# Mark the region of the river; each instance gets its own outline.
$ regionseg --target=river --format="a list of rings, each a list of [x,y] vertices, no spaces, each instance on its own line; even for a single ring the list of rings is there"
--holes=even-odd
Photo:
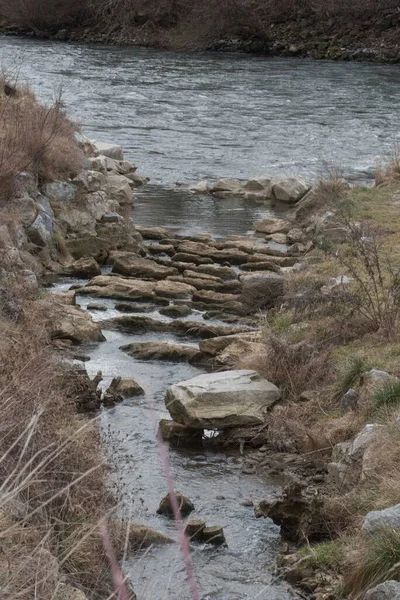
[[[269,214],[270,207],[249,202],[193,197],[174,184],[230,176],[246,179],[261,174],[296,173],[310,178],[317,177],[324,164],[342,168],[350,177],[366,179],[377,160],[393,151],[399,127],[398,95],[400,72],[397,66],[318,62],[213,54],[183,55],[144,49],[68,44],[4,37],[0,39],[1,64],[20,80],[29,80],[41,100],[50,100],[56,88],[62,85],[67,112],[80,121],[84,133],[96,139],[121,143],[128,159],[139,163],[142,172],[152,178],[153,185],[136,194],[135,221],[142,225],[163,225],[185,234],[209,232],[216,236],[249,233],[256,219]],[[171,451],[170,456],[176,487],[191,498],[197,508],[193,516],[225,527],[228,548],[196,547],[192,557],[202,600],[287,600],[293,597],[283,583],[274,581],[272,570],[279,541],[279,530],[268,520],[255,520],[249,500],[256,502],[275,488],[254,476],[241,474],[241,455],[208,450]],[[166,490],[149,409],[143,398],[129,400],[102,414],[102,430],[113,468],[112,480],[126,515],[174,535],[173,524],[156,515],[156,507]],[[166,415],[163,400],[167,386],[200,373],[194,366],[135,360],[120,351],[120,346],[129,342],[154,339],[153,335],[130,335],[105,329],[106,342],[89,350],[88,372],[92,376],[102,369],[106,386],[114,376],[134,377],[154,398],[158,418]],[[125,566],[140,600],[189,600],[190,596],[178,545],[151,550],[128,560]],[[114,301],[106,301],[109,310],[102,314],[92,312],[95,319],[115,317]],[[69,287],[71,280],[54,287],[55,291]],[[80,296],[79,303],[85,308],[89,299]],[[176,341],[174,337],[164,335],[166,341]]]
[[[379,159],[391,153],[399,137],[400,114],[398,108],[400,77],[400,66],[257,57],[211,53],[187,54],[155,51],[150,49],[71,44],[6,37],[0,37],[0,64],[21,80],[28,79],[41,99],[49,100],[60,86],[64,92],[64,101],[69,113],[81,123],[85,133],[94,138],[122,144],[130,160],[136,161],[153,182],[171,187],[178,181],[190,182],[221,177],[249,178],[257,175],[294,173],[315,178],[326,165],[343,168],[346,174],[365,176]]]

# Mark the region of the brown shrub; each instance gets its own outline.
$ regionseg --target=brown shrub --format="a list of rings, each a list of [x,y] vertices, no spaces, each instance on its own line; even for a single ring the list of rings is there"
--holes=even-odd
[[[12,192],[14,179],[17,174],[26,170],[36,174],[41,182],[48,180],[67,178],[75,175],[81,170],[81,155],[75,139],[76,127],[66,117],[63,111],[60,97],[49,107],[38,104],[33,93],[25,88],[11,86],[3,79],[0,83],[0,200],[7,201]],[[8,88],[15,91],[10,94]]]
[[[262,364],[257,365],[262,374],[281,388],[286,398],[296,401],[304,390],[316,389],[321,384],[330,380],[330,349],[307,342],[301,342],[294,344],[267,331],[265,343],[266,347],[266,353]]]

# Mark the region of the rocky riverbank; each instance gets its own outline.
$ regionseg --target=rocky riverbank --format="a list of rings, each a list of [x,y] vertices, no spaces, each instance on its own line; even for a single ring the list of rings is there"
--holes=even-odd
[[[306,58],[313,58],[319,60],[361,61],[396,64],[400,61],[399,44],[399,12],[392,11],[387,14],[381,13],[372,17],[367,15],[363,19],[340,15],[328,17],[324,15],[306,12],[302,15],[275,19],[267,19],[258,23],[257,32],[250,26],[248,34],[236,34],[227,36],[202,45],[195,49],[223,52],[238,52],[261,55]],[[3,24],[0,31],[3,35],[35,37],[65,42],[93,43],[123,45],[135,45],[167,49],[192,50],[185,47],[185,42],[177,40],[174,47],[174,34],[166,35],[163,28],[158,32],[153,28],[121,28],[115,27],[108,31],[105,27],[53,28],[47,31],[7,24]]]

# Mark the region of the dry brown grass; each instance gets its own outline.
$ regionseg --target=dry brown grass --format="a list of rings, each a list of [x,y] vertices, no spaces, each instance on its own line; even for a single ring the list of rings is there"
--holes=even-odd
[[[400,181],[400,155],[396,152],[392,158],[384,165],[379,165],[376,170],[375,178],[375,182],[376,186],[385,186]]]
[[[2,416],[0,427],[0,544],[2,548],[1,563],[8,567],[4,570],[0,569],[0,584],[7,592],[4,600],[28,599],[39,597],[43,600],[52,598],[58,581],[57,570],[67,575],[68,582],[81,588],[91,600],[103,599],[114,593],[114,588],[106,555],[100,541],[99,524],[106,522],[114,504],[105,484],[106,469],[101,452],[98,429],[95,422],[88,421],[77,414],[74,401],[64,394],[62,382],[66,380],[52,358],[44,325],[29,295],[23,302],[19,290],[18,303],[21,309],[11,321],[7,308],[10,302],[16,302],[9,293],[0,304],[0,408]]]
[[[307,342],[291,343],[284,338],[273,334],[266,327],[265,334],[265,341],[266,353],[255,366],[265,377],[282,389],[285,398],[296,401],[304,390],[314,390],[322,383],[326,384],[330,377],[330,349]],[[244,359],[249,367],[253,358]]]
[[[0,82],[0,203],[8,201],[13,191],[15,176],[24,171],[28,171],[37,176],[40,182],[71,177],[77,174],[81,168],[81,155],[75,140],[76,127],[65,116],[60,98],[56,99],[54,103],[48,107],[40,105],[31,91],[21,86],[10,85],[4,78]]]

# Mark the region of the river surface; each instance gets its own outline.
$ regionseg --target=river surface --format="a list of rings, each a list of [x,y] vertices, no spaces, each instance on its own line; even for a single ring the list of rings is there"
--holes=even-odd
[[[243,178],[266,174],[295,173],[314,178],[323,168],[323,163],[363,176],[375,165],[377,158],[391,154],[399,137],[400,113],[399,108],[400,66],[257,57],[213,53],[187,54],[156,51],[149,49],[72,44],[4,37],[0,37],[0,64],[22,80],[28,79],[42,100],[49,100],[57,88],[62,87],[67,111],[81,123],[85,133],[96,139],[120,143],[126,151],[128,158],[138,163],[142,171],[156,183],[171,187],[178,181],[194,182],[228,176]]]

